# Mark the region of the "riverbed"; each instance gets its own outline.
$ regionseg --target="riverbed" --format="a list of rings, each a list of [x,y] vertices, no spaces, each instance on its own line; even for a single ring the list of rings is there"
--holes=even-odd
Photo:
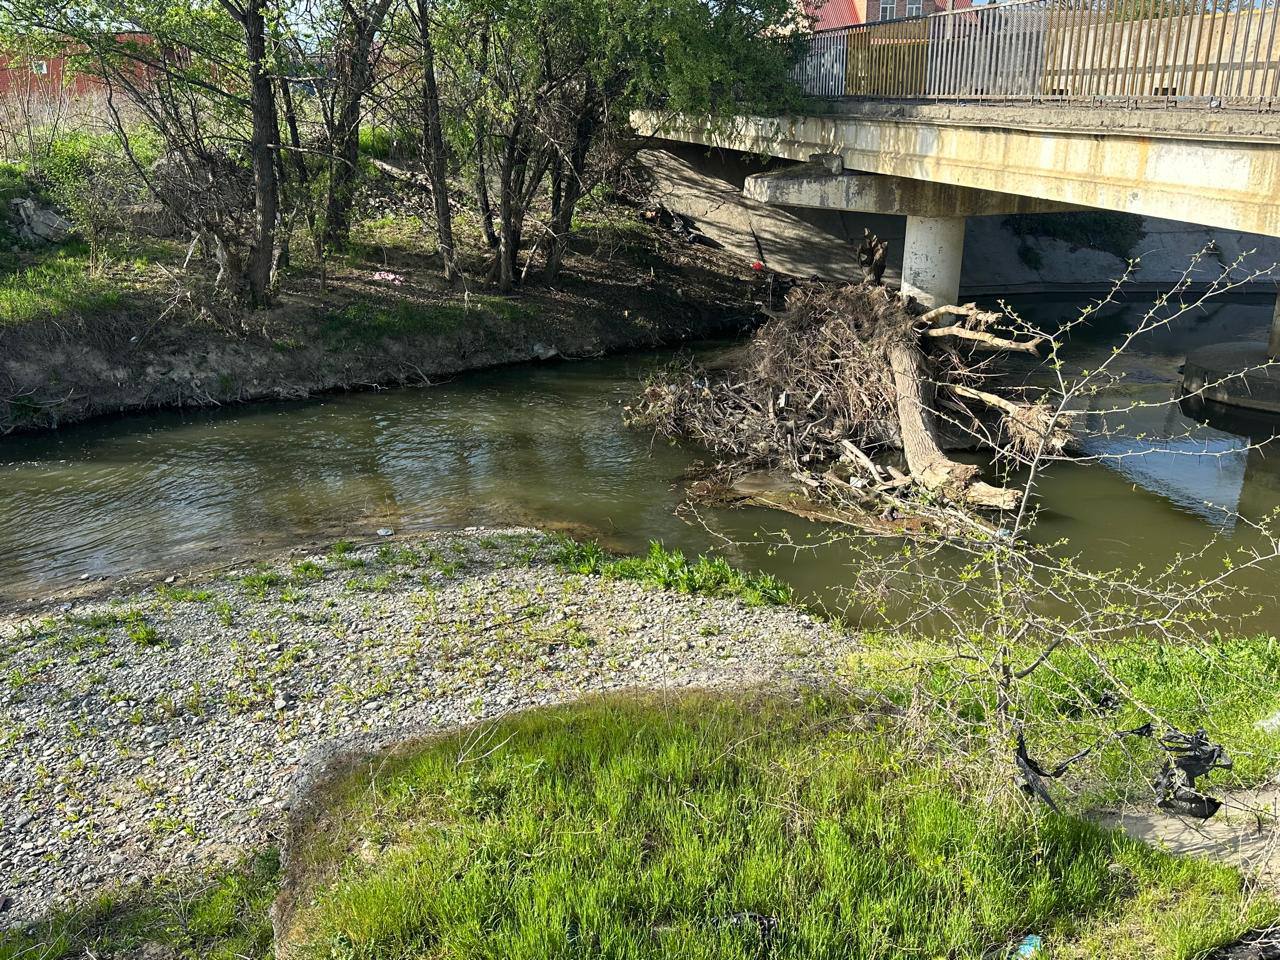
[[[428,387],[339,395],[311,401],[139,415],[85,424],[51,434],[0,439],[0,600],[12,603],[70,588],[152,572],[179,572],[298,542],[374,535],[379,528],[404,532],[511,524],[570,529],[620,550],[642,550],[650,539],[693,552],[719,547],[738,564],[777,573],[806,594],[836,606],[852,554],[840,543],[798,551],[777,549],[777,531],[804,545],[827,532],[817,525],[760,509],[702,511],[699,523],[679,515],[683,475],[700,453],[623,427],[620,412],[642,377],[671,358],[669,351],[591,360],[522,365],[470,374]],[[1148,567],[1222,536],[1223,548],[1246,545],[1253,534],[1234,515],[1255,521],[1280,506],[1280,457],[1249,449],[1248,429],[1230,423],[1225,430],[1198,424],[1173,403],[1184,351],[1200,343],[1262,334],[1272,310],[1264,298],[1224,300],[1145,343],[1126,359],[1126,381],[1094,406],[1129,397],[1155,404],[1111,425],[1122,428],[1086,447],[1099,462],[1055,467],[1041,488],[1045,510],[1035,536],[1045,540],[1069,539],[1071,550],[1094,567]],[[1141,305],[1111,309],[1071,346],[1073,362],[1085,365],[1104,357]],[[1022,304],[1024,312],[1042,320],[1073,315],[1079,301],[1038,298]],[[1161,449],[1141,457],[1124,456],[1142,442]],[[1204,559],[1205,569],[1220,568],[1219,547]],[[1245,606],[1274,600],[1254,593]]]

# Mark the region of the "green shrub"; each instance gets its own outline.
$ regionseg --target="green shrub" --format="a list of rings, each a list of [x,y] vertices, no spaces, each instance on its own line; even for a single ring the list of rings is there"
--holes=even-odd
[[[132,168],[122,144],[115,134],[95,134],[74,130],[60,135],[51,141],[46,155],[37,162],[31,174],[55,190],[69,191],[82,186],[94,175],[100,173],[104,164],[115,166],[127,164]],[[151,166],[162,154],[162,142],[144,130],[129,133],[129,147],[136,161],[144,167]]]

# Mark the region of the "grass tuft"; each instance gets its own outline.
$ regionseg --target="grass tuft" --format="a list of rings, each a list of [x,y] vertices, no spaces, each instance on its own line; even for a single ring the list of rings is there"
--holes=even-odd
[[[91,270],[87,253],[73,244],[45,256],[38,262],[29,266],[17,266],[13,256],[0,260],[0,326],[20,324],[50,317],[83,316],[119,309],[125,301],[118,281]]]
[[[268,911],[276,893],[279,858],[274,850],[266,850],[231,868],[183,881],[162,880],[151,887],[107,895],[77,909],[59,912],[47,920],[22,928],[0,932],[0,960],[67,960],[92,957],[170,957],[185,960],[268,960],[272,955],[272,927]]]
[[[529,713],[453,734],[359,770],[335,789],[331,806],[310,826],[301,870],[306,882],[288,945],[294,957],[431,958],[438,960],[530,960],[547,957],[874,960],[913,956],[976,960],[1033,932],[1044,936],[1055,957],[1130,956],[1183,960],[1278,916],[1276,902],[1250,893],[1239,873],[1203,862],[1179,860],[1080,820],[1053,814],[965,777],[930,755],[891,718],[869,716],[846,698],[694,695],[679,697],[611,698]]]
[[[357,302],[331,313],[321,326],[320,333],[325,341],[335,347],[353,343],[374,345],[384,340],[423,335],[446,335],[483,322],[515,323],[528,317],[527,308],[504,298],[493,296],[475,296],[466,303],[442,302],[427,303],[404,300],[389,302]]]
[[[739,571],[720,556],[702,555],[691,561],[679,550],[669,550],[656,541],[651,542],[647,553],[642,556],[617,557],[608,553],[595,542],[580,542],[562,537],[552,551],[552,560],[560,568],[570,572],[638,582],[650,587],[688,594],[741,599],[750,606],[769,606],[784,605],[794,601],[794,591],[788,584],[771,574]]]
[[[1014,707],[1025,723],[1030,754],[1051,764],[1089,744],[1097,747],[1074,766],[1061,791],[1076,794],[1086,805],[1151,801],[1151,782],[1165,758],[1150,739],[1113,739],[1113,734],[1154,721],[1155,732],[1163,732],[1166,724],[1188,733],[1204,728],[1212,741],[1229,745],[1233,771],[1214,773],[1214,788],[1254,786],[1275,777],[1280,748],[1280,731],[1259,728],[1258,721],[1280,710],[1280,640],[1262,635],[1250,637],[1214,637],[1195,647],[1152,642],[1143,638],[1113,642],[1095,647],[1064,646],[1053,652],[1032,682],[1021,684]],[[997,726],[997,688],[988,665],[998,661],[995,643],[984,649],[978,640],[962,659],[949,647],[892,635],[863,634],[860,650],[852,655],[844,671],[848,679],[903,706],[921,702],[947,706],[934,714],[951,727],[943,741],[960,744],[989,739]],[[1015,664],[1031,663],[1041,651],[1014,645],[1008,653]]]

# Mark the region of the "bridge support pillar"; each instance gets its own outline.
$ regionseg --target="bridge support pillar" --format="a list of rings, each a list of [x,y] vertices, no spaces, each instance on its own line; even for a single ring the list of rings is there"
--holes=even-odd
[[[1269,359],[1280,361],[1280,293],[1278,293],[1276,303],[1274,309],[1267,354]]]
[[[927,308],[956,303],[959,295],[966,217],[926,217],[907,215],[904,244],[901,289],[903,296],[912,296]]]

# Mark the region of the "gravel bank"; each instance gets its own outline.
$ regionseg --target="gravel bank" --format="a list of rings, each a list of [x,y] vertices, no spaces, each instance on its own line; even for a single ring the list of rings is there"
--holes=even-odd
[[[102,888],[237,858],[250,846],[277,837],[297,785],[324,758],[353,744],[436,729],[618,687],[738,686],[828,672],[853,642],[793,608],[749,608],[740,602],[658,592],[635,584],[567,574],[546,561],[551,540],[535,531],[471,531],[286,558],[207,580],[160,585],[105,602],[85,603],[40,619],[0,621],[0,900],[0,926],[37,918],[62,899],[77,899]]]

